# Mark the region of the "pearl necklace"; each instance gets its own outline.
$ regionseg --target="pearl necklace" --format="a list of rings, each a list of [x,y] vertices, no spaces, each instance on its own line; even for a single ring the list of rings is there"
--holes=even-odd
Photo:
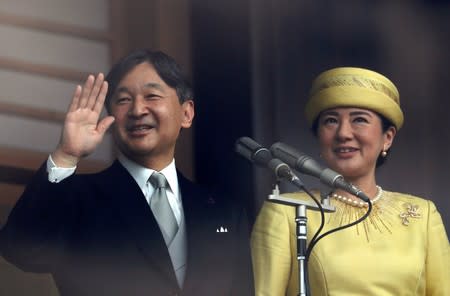
[[[350,198],[334,193],[333,194],[329,196],[332,197],[344,203],[357,207],[368,207],[368,203],[360,200],[357,200]],[[380,186],[376,185],[377,191],[377,193],[373,199],[371,199],[372,204],[374,204],[380,200],[383,194],[383,190]]]

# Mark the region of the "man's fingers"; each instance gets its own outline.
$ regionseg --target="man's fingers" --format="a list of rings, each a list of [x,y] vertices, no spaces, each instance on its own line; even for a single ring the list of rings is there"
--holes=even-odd
[[[94,106],[93,107],[93,111],[100,114],[102,110],[106,96],[108,89],[108,83],[105,81],[103,81],[96,101]]]
[[[86,108],[91,109],[96,112],[100,114],[103,106],[108,87],[106,81],[104,81],[104,77],[103,73],[99,73],[96,78],[92,75],[88,76],[83,86],[78,85],[75,90],[71,103],[69,107],[69,112],[73,112],[81,108]]]
[[[81,89],[82,90],[80,85],[77,85],[77,86],[74,93],[71,104],[70,103],[69,110],[67,111],[72,112],[78,109],[79,105],[79,101],[81,93]]]
[[[89,75],[82,89],[82,90],[79,102],[79,108],[85,108],[88,102],[89,97],[94,83],[94,77],[93,75]]]
[[[104,77],[103,73],[99,73],[96,78],[93,85],[91,92],[90,92],[86,107],[90,109],[92,109],[96,103],[96,102],[101,91],[102,86],[104,81]]]

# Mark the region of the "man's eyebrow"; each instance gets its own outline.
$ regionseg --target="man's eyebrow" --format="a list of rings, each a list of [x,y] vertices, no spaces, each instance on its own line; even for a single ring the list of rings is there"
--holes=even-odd
[[[149,82],[144,85],[145,88],[153,88],[158,90],[164,92],[164,89],[160,84],[152,82]]]
[[[152,82],[151,82],[144,84],[144,88],[156,89],[157,90],[164,92],[164,88],[160,84]],[[123,86],[119,87],[118,87],[116,91],[118,93],[123,92],[127,93],[131,93],[129,89],[127,87]]]
[[[121,86],[123,87],[118,87],[116,91],[116,93],[124,92],[129,93],[130,93],[130,92],[127,87]]]

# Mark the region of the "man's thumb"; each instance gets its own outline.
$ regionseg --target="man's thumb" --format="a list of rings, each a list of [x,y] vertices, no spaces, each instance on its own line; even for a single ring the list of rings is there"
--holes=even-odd
[[[98,132],[102,133],[103,134],[105,133],[107,129],[111,126],[115,119],[113,116],[106,116],[106,117],[102,119],[99,123],[97,128]]]

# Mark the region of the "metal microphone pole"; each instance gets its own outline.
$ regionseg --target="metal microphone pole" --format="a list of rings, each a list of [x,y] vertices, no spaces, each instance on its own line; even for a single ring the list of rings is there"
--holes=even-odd
[[[278,185],[277,184],[272,194],[268,196],[268,201],[279,203],[296,207],[296,214],[295,221],[296,225],[297,247],[297,255],[299,274],[299,296],[308,296],[307,285],[306,263],[307,243],[307,217],[306,212],[307,208],[317,210],[323,209],[323,211],[331,212],[335,211],[334,207],[329,205],[321,205],[319,201],[316,203],[288,198],[283,197],[279,195]],[[271,152],[249,137],[240,137],[236,143],[235,148],[236,152],[257,165],[268,168],[274,172],[278,179],[283,179],[288,181],[304,191],[308,192],[303,183],[291,170],[289,166],[278,158],[274,158]]]
[[[306,271],[307,265],[306,259],[307,243],[307,209],[319,211],[318,205],[312,202],[294,199],[280,196],[279,193],[278,185],[275,185],[272,194],[268,196],[268,201],[296,207],[296,212],[295,220],[296,226],[297,252],[299,291],[298,296],[308,296],[307,274]],[[305,188],[303,183],[297,176],[293,175],[289,181],[300,189],[304,190]],[[334,212],[335,208],[328,204],[323,204],[322,209],[326,212]]]

